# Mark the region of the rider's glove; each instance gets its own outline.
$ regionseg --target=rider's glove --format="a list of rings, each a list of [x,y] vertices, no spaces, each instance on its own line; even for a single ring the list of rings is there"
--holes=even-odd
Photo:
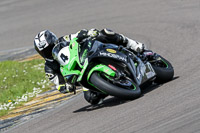
[[[90,29],[87,34],[87,35],[91,37],[95,37],[98,36],[98,30],[96,29]]]
[[[88,31],[84,29],[82,30],[78,32],[77,31],[77,36],[78,40],[76,41],[80,42],[84,39],[88,37]]]

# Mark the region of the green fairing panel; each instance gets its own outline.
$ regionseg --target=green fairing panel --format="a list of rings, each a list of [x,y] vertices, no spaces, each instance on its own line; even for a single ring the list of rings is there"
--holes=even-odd
[[[85,65],[81,65],[79,57],[79,45],[77,41],[76,42],[77,38],[74,38],[74,39],[70,41],[69,49],[70,53],[70,56],[69,63],[65,65],[60,67],[60,70],[63,76],[66,77],[67,75],[71,75],[74,74],[79,76],[77,81],[81,81],[82,79],[82,77],[89,63],[88,64],[88,60],[86,57],[84,64]],[[87,79],[88,81],[90,77],[93,72],[96,71],[103,72],[112,77],[116,76],[115,75],[115,73],[112,69],[105,65],[100,64],[96,66],[91,69],[88,75]],[[74,68],[78,65],[80,69],[81,67],[81,70],[74,70]]]
[[[112,77],[116,76],[115,75],[115,73],[112,69],[105,65],[100,64],[98,65],[97,65],[91,69],[88,75],[87,79],[89,82],[89,79],[92,73],[95,71],[103,72]]]
[[[72,70],[70,71],[62,67],[61,68],[61,72],[64,77],[68,75],[73,75],[71,74],[79,75],[82,73],[78,70]]]
[[[83,69],[81,71],[80,75],[77,80],[77,82],[81,81],[84,74],[88,66],[88,59],[85,59],[85,64],[84,62]]]
[[[70,55],[69,63],[66,65],[60,67],[61,72],[64,77],[68,75],[74,74],[79,75],[82,73],[78,70],[72,70],[77,66],[75,65],[79,65],[80,68],[84,68],[83,67],[80,63],[78,49],[79,51],[79,45],[77,41],[76,42],[77,38],[74,38],[74,39],[70,41],[69,47]]]

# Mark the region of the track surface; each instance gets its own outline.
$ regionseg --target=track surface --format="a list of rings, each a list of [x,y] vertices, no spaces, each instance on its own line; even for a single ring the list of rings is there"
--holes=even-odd
[[[40,31],[44,29],[49,29],[55,32],[59,36],[66,34],[73,33],[83,28],[91,28],[95,27],[99,29],[108,27],[129,37],[147,44],[150,49],[157,52],[167,58],[174,66],[176,79],[159,87],[153,87],[145,91],[144,96],[134,101],[124,101],[110,97],[105,102],[103,106],[92,109],[84,99],[83,95],[79,95],[72,99],[64,103],[60,106],[37,117],[8,131],[10,133],[64,133],[62,132],[75,133],[119,132],[126,133],[130,132],[141,133],[162,133],[166,132],[181,133],[191,133],[200,132],[200,84],[199,86],[200,74],[200,51],[200,0],[109,0],[72,0],[42,0],[36,0],[32,1],[22,0],[0,0],[0,30],[1,50],[8,50],[19,48],[32,47],[34,36]]]

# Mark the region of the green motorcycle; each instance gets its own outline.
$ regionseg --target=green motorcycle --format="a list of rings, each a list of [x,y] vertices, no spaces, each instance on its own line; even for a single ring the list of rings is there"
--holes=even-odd
[[[56,45],[52,52],[54,57],[60,64],[60,70],[67,83],[74,85],[78,84],[93,91],[100,92],[100,93],[117,97],[124,99],[133,99],[137,98],[141,95],[141,91],[140,86],[148,82],[156,82],[160,83],[162,82],[166,82],[172,79],[174,75],[174,70],[170,62],[165,59],[161,56],[157,54],[153,54],[144,59],[141,59],[132,52],[123,47],[112,44],[105,44],[96,40],[88,39],[83,42],[87,45],[79,44],[76,37],[72,40],[71,40],[69,45],[64,44]]]

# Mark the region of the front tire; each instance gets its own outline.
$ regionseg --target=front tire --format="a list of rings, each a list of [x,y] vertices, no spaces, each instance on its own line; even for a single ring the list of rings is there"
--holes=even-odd
[[[133,84],[133,88],[127,89],[114,85],[111,83],[102,78],[97,72],[94,72],[91,76],[90,81],[93,85],[101,91],[108,94],[119,98],[126,99],[134,99],[138,98],[141,94],[141,90],[140,90],[139,86],[138,86],[135,84]]]

